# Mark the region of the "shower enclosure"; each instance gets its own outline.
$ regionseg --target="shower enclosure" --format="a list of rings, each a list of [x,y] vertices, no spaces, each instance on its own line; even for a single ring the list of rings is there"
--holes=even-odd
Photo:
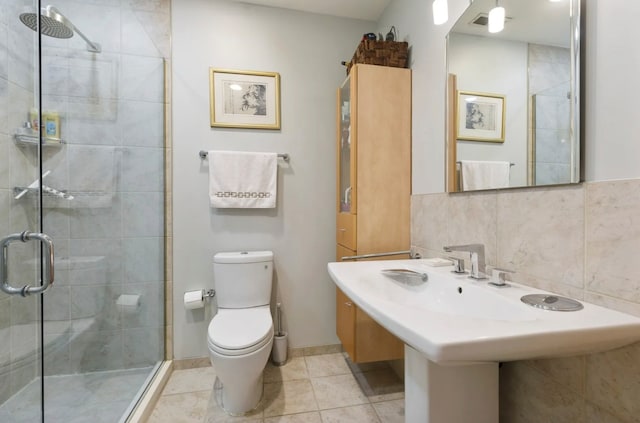
[[[164,357],[165,163],[165,63],[169,56],[169,1],[61,0],[51,5],[32,0],[1,0],[0,11],[0,240],[0,422],[124,422]]]
[[[539,93],[532,95],[532,106],[533,114],[532,119],[534,154],[534,182],[537,185],[558,184],[571,183],[572,171],[575,167],[575,152],[570,141],[572,132],[570,127],[571,119],[570,87],[568,82]]]
[[[528,184],[533,185],[543,185],[572,183],[579,155],[575,143],[571,142],[572,134],[573,111],[571,105],[572,92],[571,50],[568,48],[536,44],[528,44],[528,89],[531,100],[529,114],[529,149]]]

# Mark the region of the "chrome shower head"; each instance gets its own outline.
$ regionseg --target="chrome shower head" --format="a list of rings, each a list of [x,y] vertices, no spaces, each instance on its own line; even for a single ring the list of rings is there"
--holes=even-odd
[[[92,42],[73,25],[70,20],[60,13],[55,7],[49,5],[41,9],[40,20],[40,32],[44,35],[61,39],[67,39],[73,37],[74,32],[81,36],[87,44],[87,49],[92,52],[101,52],[100,44]],[[37,13],[23,13],[19,15],[20,21],[28,27],[35,31],[38,31],[37,17]]]
[[[40,30],[43,35],[46,35],[51,37],[64,39],[71,38],[74,33],[74,28],[70,21],[56,10],[49,6],[49,7],[41,9],[40,24]],[[37,31],[37,13],[22,13],[19,17],[23,24],[35,31]]]

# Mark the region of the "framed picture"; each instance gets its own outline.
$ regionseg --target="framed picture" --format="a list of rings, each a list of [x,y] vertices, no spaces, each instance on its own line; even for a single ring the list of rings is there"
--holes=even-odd
[[[271,72],[242,71],[210,68],[210,123],[212,127],[252,128],[265,129],[280,129],[280,74]]]
[[[464,140],[481,141],[492,142],[504,142],[505,136],[505,96],[503,95],[475,92],[458,91],[457,96],[457,140]]]

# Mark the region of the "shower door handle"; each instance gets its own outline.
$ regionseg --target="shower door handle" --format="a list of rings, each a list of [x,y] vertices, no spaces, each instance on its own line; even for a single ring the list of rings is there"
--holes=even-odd
[[[12,234],[0,240],[0,289],[7,294],[12,295],[20,295],[24,297],[33,294],[40,294],[47,290],[54,282],[54,251],[53,240],[47,235],[43,233],[33,233],[26,230],[21,233]],[[35,286],[25,285],[21,288],[17,288],[9,284],[8,279],[8,248],[11,243],[15,241],[20,241],[24,243],[34,240],[40,241],[43,248],[44,261],[43,264],[43,279],[40,286]]]

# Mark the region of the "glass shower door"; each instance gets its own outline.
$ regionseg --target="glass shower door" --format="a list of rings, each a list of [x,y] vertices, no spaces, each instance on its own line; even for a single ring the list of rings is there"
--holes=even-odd
[[[113,423],[125,420],[164,355],[164,62],[153,36],[160,33],[156,20],[168,18],[168,13],[155,17],[167,1],[151,2],[64,0],[51,1],[51,5],[42,8],[43,13],[66,27],[70,38],[60,38],[58,32],[43,35],[41,42],[43,120],[53,124],[42,152],[44,184],[56,190],[43,193],[42,204],[43,226],[56,241],[56,285],[43,300],[44,416],[46,422]]]
[[[38,422],[44,419],[43,397],[42,318],[43,296],[48,294],[55,276],[52,239],[43,234],[41,172],[41,140],[40,125],[41,120],[39,81],[40,75],[39,34],[25,28],[21,20],[38,21],[38,1],[10,0],[0,6],[0,152],[0,270],[0,422]]]

